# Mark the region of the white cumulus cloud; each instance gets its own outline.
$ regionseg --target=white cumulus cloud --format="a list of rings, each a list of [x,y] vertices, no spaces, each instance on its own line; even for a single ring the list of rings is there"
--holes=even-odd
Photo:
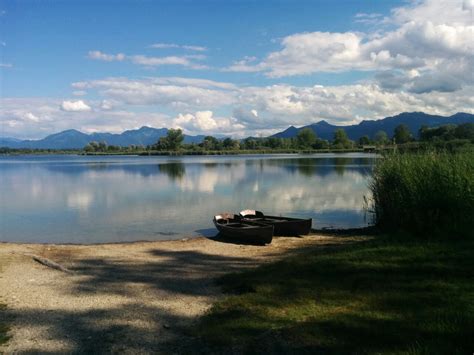
[[[383,18],[378,14],[356,14],[356,21],[377,22],[384,23],[379,29],[371,33],[351,31],[343,32],[308,32],[291,34],[281,39],[281,49],[270,53],[260,61],[245,59],[235,62],[224,71],[251,72],[261,71],[268,77],[277,78],[325,72],[343,72],[356,70],[369,71],[385,71],[389,70],[405,72],[416,70],[427,77],[433,83],[433,88],[428,85],[421,91],[452,89],[456,86],[459,90],[464,85],[472,85],[474,81],[472,70],[474,66],[474,27],[472,19],[473,0],[427,0],[411,2],[405,6],[393,9],[390,18]],[[414,89],[418,84],[411,82]],[[453,81],[457,81],[459,85],[453,85]],[[446,83],[440,82],[445,77]]]
[[[131,105],[165,105],[174,108],[180,109],[196,107],[197,108],[203,108],[214,107],[222,105],[230,104],[234,101],[233,97],[236,93],[232,84],[215,82],[207,80],[198,79],[176,78],[154,78],[136,79],[136,80],[124,78],[107,78],[107,79],[73,83],[73,87],[79,89],[97,89],[100,93],[108,98],[123,103]]]
[[[173,121],[174,126],[181,128],[186,131],[195,133],[210,132],[234,132],[245,128],[245,126],[237,122],[234,118],[218,117],[214,117],[212,111],[199,111],[194,114],[189,113],[185,114],[179,114]]]
[[[61,102],[61,108],[63,111],[72,112],[76,112],[91,111],[91,107],[86,104],[83,100],[71,101],[66,101],[68,100]]]
[[[28,112],[25,114],[25,118],[29,120],[34,122],[38,122],[40,121],[39,117],[30,112]]]

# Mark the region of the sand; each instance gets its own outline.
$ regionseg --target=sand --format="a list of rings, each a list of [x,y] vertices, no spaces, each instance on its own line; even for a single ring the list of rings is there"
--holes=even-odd
[[[275,238],[271,245],[259,246],[232,244],[205,238],[196,238],[171,241],[92,245],[51,245],[0,243],[0,302],[7,304],[7,310],[0,314],[11,324],[10,341],[0,348],[0,352],[11,353],[37,352],[44,353],[162,353],[179,352],[180,345],[192,339],[192,335],[188,330],[211,306],[223,294],[214,281],[223,274],[247,269],[289,255],[309,246],[326,246],[349,242],[352,238],[330,236],[311,235],[301,238]],[[67,273],[50,268],[33,260],[32,255],[38,255],[60,264],[72,272]]]

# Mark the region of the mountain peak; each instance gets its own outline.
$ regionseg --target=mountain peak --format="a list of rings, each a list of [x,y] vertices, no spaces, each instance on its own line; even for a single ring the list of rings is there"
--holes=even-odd
[[[325,120],[321,120],[317,122],[312,124],[313,125],[326,126],[330,126],[330,124]]]
[[[88,135],[75,129],[67,129],[69,130],[65,130],[58,133],[53,134],[49,135],[52,137],[63,136],[86,136]]]
[[[144,131],[151,130],[155,130],[154,128],[147,126],[143,126],[139,128],[138,131]]]
[[[69,130],[65,130],[58,133],[59,134],[67,134],[74,133],[85,134],[76,129],[67,129]]]

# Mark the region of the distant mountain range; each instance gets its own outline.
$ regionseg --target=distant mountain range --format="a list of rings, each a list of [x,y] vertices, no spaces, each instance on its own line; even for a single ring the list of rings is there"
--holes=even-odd
[[[64,131],[51,135],[39,140],[20,140],[13,138],[0,138],[0,147],[40,149],[79,149],[85,147],[90,141],[105,142],[109,145],[121,146],[140,145],[146,146],[156,143],[162,137],[167,136],[168,128],[160,128],[158,129],[144,126],[139,129],[133,130],[127,130],[120,134],[100,133],[86,134],[74,129]],[[201,143],[205,136],[201,135],[195,136],[185,135],[184,143]]]
[[[288,138],[295,137],[302,128],[311,128],[320,139],[333,140],[334,131],[339,128],[343,128],[351,140],[356,140],[365,135],[373,138],[378,131],[383,130],[391,137],[396,126],[400,124],[406,124],[415,137],[420,127],[424,125],[431,127],[446,124],[474,123],[474,115],[466,113],[458,113],[448,117],[427,114],[419,112],[403,113],[398,115],[378,120],[365,120],[356,125],[344,126],[331,125],[325,121],[321,121],[299,128],[292,126],[287,129],[271,136],[281,138]],[[21,140],[14,138],[0,138],[0,147],[40,149],[78,149],[82,148],[92,141],[105,142],[109,145],[123,146],[136,145],[150,145],[155,143],[168,132],[168,128],[154,128],[145,126],[138,129],[125,131],[121,134],[101,133],[86,134],[73,129],[53,134],[39,140]],[[185,135],[184,143],[200,143],[204,139],[204,135],[191,136]]]
[[[340,126],[332,125],[323,120],[303,127],[298,128],[291,126],[287,129],[272,136],[279,138],[288,138],[295,137],[299,131],[305,128],[309,128],[313,130],[320,139],[332,140],[336,129],[343,128],[350,139],[356,140],[365,135],[372,139],[378,131],[385,131],[390,138],[393,134],[394,130],[398,125],[403,124],[407,125],[413,135],[416,137],[421,126],[425,125],[430,127],[448,124],[474,123],[474,115],[466,113],[457,113],[448,117],[435,115],[431,115],[420,112],[413,112],[411,113],[402,113],[395,116],[377,120],[365,120],[356,125],[344,126]]]

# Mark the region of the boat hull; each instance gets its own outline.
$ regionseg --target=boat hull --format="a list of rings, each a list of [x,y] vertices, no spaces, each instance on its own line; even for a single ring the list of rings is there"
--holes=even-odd
[[[276,216],[267,216],[262,214],[264,213],[255,210],[255,214],[251,214],[241,215],[243,221],[256,222],[274,226],[274,236],[284,236],[305,235],[309,234],[311,230],[312,224],[312,219],[301,219],[288,217]]]
[[[251,221],[222,220],[224,219],[216,220],[215,217],[213,221],[216,228],[223,237],[233,240],[245,243],[262,245],[271,243],[272,242],[274,227],[270,225],[263,224]]]

